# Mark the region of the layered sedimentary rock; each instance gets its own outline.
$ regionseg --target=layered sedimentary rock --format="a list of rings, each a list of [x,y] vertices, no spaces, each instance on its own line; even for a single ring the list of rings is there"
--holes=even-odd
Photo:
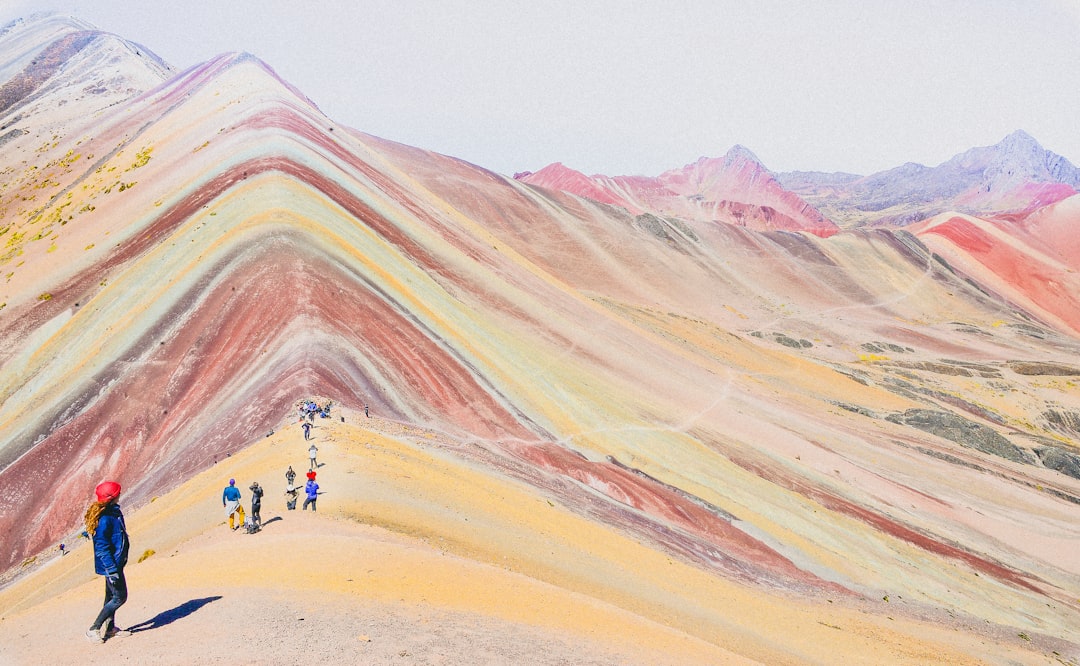
[[[0,123],[21,129],[0,151],[4,283],[0,287],[0,568],[8,570],[76,528],[90,490],[104,477],[121,479],[128,503],[143,503],[249,444],[287,416],[296,397],[323,395],[474,444],[464,455],[491,474],[522,480],[586,517],[714,574],[756,586],[840,599],[894,598],[1076,643],[1077,526],[1080,484],[1047,446],[1074,453],[1070,430],[1043,415],[1080,412],[1074,377],[1015,370],[1075,364],[1080,347],[1075,244],[1052,240],[1075,228],[1076,196],[1014,221],[947,215],[908,229],[837,230],[807,206],[754,200],[763,176],[738,153],[738,183],[759,179],[739,200],[725,169],[704,162],[666,177],[666,189],[689,203],[669,214],[655,203],[635,209],[643,188],[605,186],[622,198],[590,198],[499,175],[450,157],[383,140],[336,124],[255,57],[230,53],[177,74],[151,66],[161,81],[118,85],[111,104],[73,114],[48,93],[70,98],[63,66],[33,86],[40,96],[15,95]],[[971,447],[908,417],[928,409],[940,423],[969,423],[1000,447]],[[754,206],[754,224],[716,218],[722,200]],[[4,62],[35,57],[10,28],[0,42]]]

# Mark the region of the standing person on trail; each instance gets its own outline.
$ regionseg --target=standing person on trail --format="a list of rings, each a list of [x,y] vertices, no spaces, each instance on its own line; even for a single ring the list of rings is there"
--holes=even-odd
[[[261,518],[260,514],[261,506],[261,499],[264,492],[256,480],[249,488],[252,492],[251,509],[251,521],[253,526],[257,527],[261,526]]]
[[[286,494],[287,510],[295,510],[299,492],[299,488],[291,483],[289,483],[284,494]]]
[[[86,636],[92,643],[101,643],[110,637],[131,635],[129,631],[119,629],[115,622],[115,611],[126,602],[128,594],[124,572],[128,557],[130,546],[123,515],[118,503],[121,487],[117,482],[105,481],[95,488],[96,501],[89,506],[84,517],[86,530],[93,540],[95,573],[105,576],[106,588],[104,605],[92,625],[86,632]]]
[[[285,474],[285,476],[288,485],[294,485],[296,474],[290,464]]]
[[[234,530],[245,523],[245,513],[241,501],[241,494],[239,489],[235,485],[235,479],[229,479],[229,485],[223,490],[223,506],[226,510],[229,522],[230,529]],[[238,514],[239,520],[239,524],[234,525],[234,517]]]
[[[314,470],[318,467],[317,458],[318,449],[313,443],[308,450],[310,462],[309,471]]]
[[[304,422],[302,425],[305,440],[310,440],[310,433],[312,424],[308,422]]]
[[[313,513],[317,510],[316,504],[319,487],[315,480],[316,473],[310,470],[307,476],[308,480],[305,487],[306,498],[301,509],[306,511],[310,503]]]

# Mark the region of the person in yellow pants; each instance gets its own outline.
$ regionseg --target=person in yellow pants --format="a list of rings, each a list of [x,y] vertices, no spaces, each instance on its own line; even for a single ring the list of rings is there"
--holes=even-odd
[[[223,506],[226,510],[229,522],[230,529],[234,530],[245,523],[245,513],[241,501],[241,493],[235,484],[235,479],[229,479],[229,485],[223,490]],[[237,514],[239,518],[239,524],[234,524],[234,518]]]

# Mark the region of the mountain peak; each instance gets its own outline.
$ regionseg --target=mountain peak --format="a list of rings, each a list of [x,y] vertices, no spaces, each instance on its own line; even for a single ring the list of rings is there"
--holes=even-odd
[[[590,177],[559,162],[554,162],[535,172],[525,172],[515,175],[516,179],[528,184],[555,190],[562,190],[608,204],[626,207],[636,213],[643,212],[638,209],[618,195],[608,190],[596,182],[597,176]]]
[[[1029,146],[1042,149],[1042,147],[1035,138],[1022,129],[1017,129],[1005,137],[999,144],[1005,146]]]
[[[740,144],[736,144],[728,150],[723,159],[725,163],[729,165],[740,163],[752,163],[764,168],[763,164],[751,150]]]
[[[47,24],[72,30],[97,30],[96,26],[86,21],[70,15],[49,11],[34,12],[27,16],[13,19],[0,27],[0,39],[13,31],[40,26]]]
[[[1002,181],[1014,181],[1045,182],[1060,182],[1076,187],[1080,186],[1080,171],[1065,158],[1041,146],[1037,140],[1023,130],[1016,130],[1004,138],[998,144],[983,149],[975,148],[959,156],[963,161],[974,164],[982,163],[986,180],[991,182]]]
[[[1050,153],[1044,149],[1034,137],[1022,130],[1016,130],[1005,137],[999,142],[988,149],[1003,161],[1030,163],[1042,163]]]
[[[669,170],[666,174],[687,172],[691,170],[702,171],[740,169],[748,166],[758,170],[768,170],[751,150],[740,144],[735,144],[721,157],[712,157],[702,156],[695,162],[678,169]]]

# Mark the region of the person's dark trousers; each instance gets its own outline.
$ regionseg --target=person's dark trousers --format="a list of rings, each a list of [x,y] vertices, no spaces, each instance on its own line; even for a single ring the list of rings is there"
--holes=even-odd
[[[304,504],[303,502],[302,510],[306,510],[309,504],[310,504],[313,512],[316,511],[316,499],[310,498],[306,498]]]
[[[126,585],[126,581],[123,569],[120,569],[115,583],[111,583],[106,576],[106,588],[105,601],[102,609],[91,628],[96,630],[101,628],[106,619],[110,620],[111,625],[115,626],[114,616],[117,609],[126,602],[128,594]]]

